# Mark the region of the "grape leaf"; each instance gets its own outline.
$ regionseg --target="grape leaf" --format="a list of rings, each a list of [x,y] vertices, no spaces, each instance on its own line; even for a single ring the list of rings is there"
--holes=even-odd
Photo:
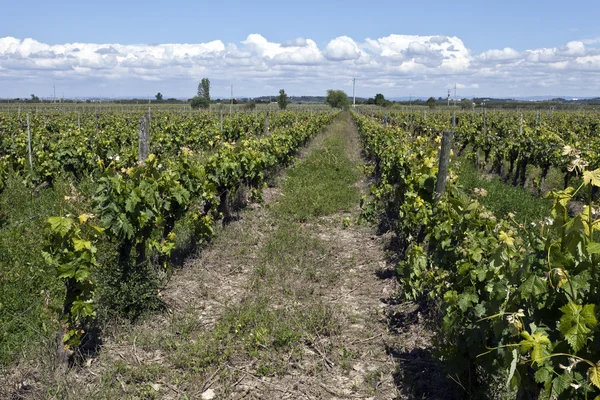
[[[472,306],[472,304],[477,303],[478,299],[477,295],[472,293],[464,292],[458,296],[458,300],[457,302],[462,312],[466,312],[468,308]]]
[[[589,378],[591,383],[597,387],[598,388],[600,388],[600,366],[596,364],[596,366],[589,368],[588,373]]]
[[[560,375],[553,380],[552,390],[552,394],[555,396],[561,395],[560,394],[570,387],[570,384],[572,380],[571,376],[565,372],[564,374]]]
[[[50,224],[52,231],[58,234],[62,237],[65,237],[68,232],[70,231],[73,226],[74,222],[71,218],[65,217],[48,217],[48,223]]]
[[[584,347],[588,339],[588,335],[597,324],[597,320],[595,314],[595,305],[589,304],[582,306],[571,302],[559,309],[564,313],[560,320],[560,331],[575,352],[577,352]]]
[[[583,179],[585,183],[590,184],[597,187],[600,187],[600,168],[593,171],[585,171],[583,174]]]
[[[521,296],[524,300],[525,299],[538,296],[547,292],[547,285],[538,275],[532,275],[520,286]]]
[[[552,369],[548,367],[543,367],[536,371],[534,377],[535,377],[535,381],[539,383],[545,383],[552,379]]]
[[[587,247],[588,253],[591,254],[599,254],[600,252],[600,243],[589,243]]]
[[[544,358],[549,355],[547,347],[551,342],[545,333],[541,331],[531,334],[524,330],[521,334],[524,339],[520,342],[521,350],[524,353],[531,351],[531,357],[533,362],[536,363],[541,364]]]

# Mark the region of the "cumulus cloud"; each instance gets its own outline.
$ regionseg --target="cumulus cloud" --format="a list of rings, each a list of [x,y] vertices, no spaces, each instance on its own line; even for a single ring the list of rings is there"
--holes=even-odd
[[[325,57],[330,60],[335,61],[353,60],[359,58],[361,54],[361,52],[357,44],[349,37],[345,36],[341,36],[330,41],[327,45],[324,50]]]
[[[519,52],[511,48],[507,47],[501,50],[496,49],[487,51],[480,54],[478,58],[485,62],[506,62],[516,60],[522,55]]]
[[[457,88],[486,91],[485,95],[505,95],[509,93],[496,93],[498,87],[516,89],[526,94],[549,88],[564,92],[583,94],[600,89],[600,51],[598,38],[570,42],[547,48],[529,49],[520,51],[512,48],[490,49],[475,55],[460,38],[453,36],[425,36],[393,34],[382,38],[357,40],[348,36],[335,37],[320,48],[314,40],[301,37],[280,43],[271,41],[256,32],[239,42],[226,44],[219,40],[193,44],[149,44],[127,45],[115,43],[72,43],[51,45],[29,38],[21,39],[10,37],[0,38],[0,86],[16,92],[22,83],[45,85],[59,79],[66,85],[79,82],[81,88],[88,84],[97,87],[120,84],[125,88],[130,81],[179,83],[195,81],[206,75],[224,87],[226,82],[243,81],[240,90],[252,91],[247,95],[259,95],[267,86],[295,87],[301,93],[321,93],[330,87],[347,86],[351,78],[356,77],[361,88],[386,87],[400,95],[420,90],[425,95],[443,90],[451,82],[457,82]]]

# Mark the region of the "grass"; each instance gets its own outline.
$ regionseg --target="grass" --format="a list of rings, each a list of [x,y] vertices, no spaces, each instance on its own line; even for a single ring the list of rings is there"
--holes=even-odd
[[[277,206],[277,215],[300,222],[304,222],[310,218],[330,215],[336,212],[348,211],[359,202],[359,189],[352,185],[360,178],[360,172],[346,154],[345,148],[346,144],[340,122],[336,122],[332,128],[333,134],[325,139],[322,148],[316,149],[302,162],[289,170],[288,177],[283,186],[284,198]]]
[[[162,341],[163,351],[169,354],[170,361],[181,372],[192,374],[225,367],[234,360],[253,360],[254,375],[261,377],[284,375],[292,364],[303,357],[303,344],[336,334],[341,329],[336,310],[321,301],[321,287],[324,282],[331,284],[336,278],[336,272],[327,268],[334,255],[321,239],[311,235],[310,222],[316,218],[351,209],[358,203],[358,189],[351,186],[360,177],[354,165],[347,157],[341,131],[335,131],[323,141],[322,147],[314,150],[303,160],[288,171],[279,201],[269,210],[259,230],[269,232],[255,253],[256,261],[248,283],[249,289],[241,300],[227,308],[212,331],[200,333],[185,319],[175,324],[178,334]],[[237,250],[240,258],[251,257],[253,250],[243,244]],[[231,373],[223,379],[238,379]]]
[[[480,198],[480,201],[491,211],[499,217],[506,218],[509,213],[514,213],[516,220],[522,223],[537,222],[549,216],[551,211],[552,205],[551,201],[540,197],[532,193],[527,189],[506,183],[498,176],[483,174],[475,168],[472,162],[463,157],[459,160],[458,173],[458,183],[464,187],[467,191],[471,191],[477,188],[483,188],[488,192],[487,196]]]
[[[54,187],[43,190],[36,197],[31,188],[25,186],[19,175],[13,175],[8,179],[6,188],[0,195],[0,279],[0,366],[8,364],[20,354],[50,338],[55,331],[56,311],[61,303],[64,287],[59,281],[48,277],[54,277],[57,273],[45,264],[42,257],[45,240],[45,228],[47,217],[59,214],[64,206],[63,197],[69,192],[68,184],[63,181],[56,182]]]

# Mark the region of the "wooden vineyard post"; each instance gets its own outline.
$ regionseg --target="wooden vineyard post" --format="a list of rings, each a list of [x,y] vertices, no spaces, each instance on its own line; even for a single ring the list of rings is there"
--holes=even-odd
[[[439,201],[445,192],[446,188],[447,179],[449,171],[450,155],[453,141],[454,131],[444,131],[442,138],[440,156],[438,172],[435,189],[435,202]]]
[[[521,114],[520,121],[520,134],[522,137],[523,131],[523,114]]]
[[[295,125],[299,124],[298,123],[298,112],[296,109],[295,118]]]
[[[485,103],[484,105],[484,117],[483,121],[484,125],[484,130],[488,129],[487,128],[486,125],[486,121],[487,109],[485,107]]]
[[[27,123],[27,128],[28,148],[28,152],[30,168],[32,168],[32,151],[31,140],[30,121],[30,116],[28,112],[27,115],[26,119]]]
[[[269,134],[269,111],[266,112],[264,127],[264,134],[265,136]]]
[[[149,143],[149,138],[151,134],[152,120],[152,114],[150,106],[148,109],[147,121],[146,138],[147,143]],[[147,144],[147,147],[148,151],[146,155],[146,157],[148,156],[149,152],[149,144]]]
[[[143,166],[149,154],[149,143],[148,126],[148,122],[146,116],[139,118],[139,123],[138,146],[138,160]]]
[[[21,108],[20,104],[18,107],[18,118],[20,121]]]

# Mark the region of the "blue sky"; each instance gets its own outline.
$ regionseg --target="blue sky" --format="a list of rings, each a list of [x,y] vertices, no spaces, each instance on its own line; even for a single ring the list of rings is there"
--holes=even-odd
[[[213,95],[226,96],[231,82],[238,96],[270,94],[283,87],[291,94],[323,94],[330,86],[349,90],[351,77],[358,77],[358,95],[370,96],[379,91],[390,97],[412,94],[422,96],[443,95],[446,87],[458,84],[465,95],[500,96],[551,95],[600,96],[600,1],[563,2],[553,1],[478,1],[455,3],[444,1],[410,2],[392,1],[279,1],[175,2],[109,1],[95,2],[69,1],[53,2],[33,0],[27,3],[5,2],[0,15],[0,97],[26,96],[30,93],[48,96],[53,85],[67,96],[119,96],[155,94],[158,90],[170,97],[192,96],[196,81],[207,75],[213,83]]]

